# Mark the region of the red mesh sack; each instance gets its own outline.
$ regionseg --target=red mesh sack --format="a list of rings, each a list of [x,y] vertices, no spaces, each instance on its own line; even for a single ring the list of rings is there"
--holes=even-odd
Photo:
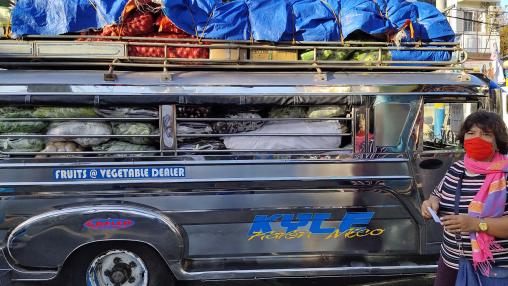
[[[209,48],[189,47],[167,47],[167,58],[188,58],[193,59],[201,58],[205,59],[209,57]],[[129,56],[148,57],[157,57],[164,58],[164,47],[150,46],[144,46],[130,45],[128,49]],[[157,43],[156,38],[177,38],[181,39],[185,38],[189,38],[191,36],[179,34],[163,34],[159,33],[152,36],[156,39],[153,40]],[[182,41],[177,43],[196,43],[194,42]],[[160,40],[159,43],[163,43]]]
[[[119,28],[118,32],[120,36],[138,36],[150,34],[154,32],[154,17],[152,13],[148,12],[143,12],[137,11],[127,16],[126,16]]]
[[[155,22],[156,26],[158,27],[157,31],[160,33],[165,33],[180,34],[187,35],[187,33],[177,27],[168,17],[161,13]]]

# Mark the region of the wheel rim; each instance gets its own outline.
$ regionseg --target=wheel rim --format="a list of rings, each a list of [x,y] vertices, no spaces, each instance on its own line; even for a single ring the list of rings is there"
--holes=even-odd
[[[148,286],[148,272],[146,266],[141,258],[132,252],[124,250],[112,250],[95,258],[88,267],[86,278],[87,286]]]

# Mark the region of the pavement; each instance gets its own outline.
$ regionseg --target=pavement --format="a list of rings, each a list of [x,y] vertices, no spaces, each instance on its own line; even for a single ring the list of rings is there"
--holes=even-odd
[[[423,275],[425,276],[409,277],[378,277],[356,278],[329,278],[309,279],[305,278],[293,279],[281,279],[259,280],[251,281],[253,280],[211,282],[207,281],[193,282],[179,282],[176,286],[259,286],[339,286],[432,286],[434,275]],[[13,286],[61,286],[59,285],[52,285],[48,283],[17,283]]]

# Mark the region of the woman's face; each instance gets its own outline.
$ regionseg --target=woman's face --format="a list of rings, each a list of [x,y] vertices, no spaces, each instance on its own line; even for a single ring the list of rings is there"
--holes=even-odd
[[[465,133],[464,140],[475,138],[475,137],[479,137],[486,141],[487,141],[493,144],[494,150],[497,150],[495,134],[491,131],[485,131],[475,125],[470,129],[470,130]]]

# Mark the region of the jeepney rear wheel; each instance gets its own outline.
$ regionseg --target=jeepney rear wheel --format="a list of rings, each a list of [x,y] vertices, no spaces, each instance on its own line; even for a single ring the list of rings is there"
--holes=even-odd
[[[112,244],[107,244],[89,245],[80,250],[73,256],[64,270],[62,277],[66,285],[81,286],[156,286],[165,285],[170,286],[175,285],[175,280],[162,258],[150,247],[143,244],[117,243]]]

